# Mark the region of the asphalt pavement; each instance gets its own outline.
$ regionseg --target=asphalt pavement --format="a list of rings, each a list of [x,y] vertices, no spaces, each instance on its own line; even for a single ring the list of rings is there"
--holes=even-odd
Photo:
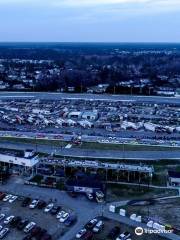
[[[180,97],[171,97],[151,96],[146,96],[126,95],[121,95],[101,94],[102,95],[97,94],[77,93],[78,94],[72,93],[62,93],[42,92],[1,92],[0,95],[0,99],[16,99],[18,98],[23,99],[27,99],[27,98],[31,99],[35,98],[47,100],[53,99],[54,100],[65,99],[63,98],[70,99],[80,99],[95,100],[108,101],[106,100],[117,101],[128,101],[145,102],[154,103],[175,104],[179,104],[180,106]]]
[[[39,152],[51,154],[53,153],[66,157],[73,157],[91,158],[110,159],[115,159],[113,160],[119,159],[134,160],[147,161],[154,160],[154,161],[171,159],[174,160],[180,160],[180,150],[175,151],[171,150],[167,151],[129,151],[107,150],[98,150],[90,149],[70,148],[72,149],[58,148],[53,146],[45,145],[39,145],[23,143],[11,143],[7,141],[3,142],[0,142],[0,148],[6,148],[18,150],[34,149],[34,150]]]

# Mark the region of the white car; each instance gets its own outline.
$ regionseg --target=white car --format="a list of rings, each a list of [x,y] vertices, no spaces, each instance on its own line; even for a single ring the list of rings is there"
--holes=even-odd
[[[57,219],[59,219],[67,212],[63,211],[60,211],[56,216]]]
[[[80,239],[81,238],[86,234],[87,230],[84,228],[80,230],[76,235],[76,239]]]
[[[8,200],[11,199],[13,195],[10,194],[6,195],[3,199],[4,202],[10,201]]]
[[[129,232],[125,232],[121,234],[120,233],[119,237],[116,238],[116,240],[128,240],[126,239],[130,238],[131,234]]]
[[[34,222],[30,222],[24,229],[25,234],[26,233],[29,233],[36,225],[36,223]]]
[[[40,201],[36,199],[34,200],[33,200],[29,206],[30,209],[32,209],[36,208],[39,202]]]
[[[97,233],[101,231],[103,227],[104,226],[103,221],[99,220],[101,221],[98,221],[96,225],[94,226],[93,231],[95,233]]]
[[[0,221],[4,219],[5,218],[5,214],[0,214]]]
[[[0,231],[4,228],[2,227],[4,226],[0,225]]]
[[[8,233],[9,232],[9,228],[3,228],[0,232],[0,239],[3,239]]]
[[[18,197],[19,196],[13,196],[9,199],[9,203],[13,203]]]
[[[8,217],[4,220],[4,224],[8,224],[12,221],[15,216],[12,215]]]
[[[48,204],[44,210],[44,212],[47,212],[45,213],[50,212],[54,205],[55,204],[52,203]]]
[[[61,217],[59,220],[62,224],[63,223],[69,218],[69,213],[65,212]]]
[[[86,195],[89,200],[93,200],[94,198],[92,194],[90,193],[86,193]]]

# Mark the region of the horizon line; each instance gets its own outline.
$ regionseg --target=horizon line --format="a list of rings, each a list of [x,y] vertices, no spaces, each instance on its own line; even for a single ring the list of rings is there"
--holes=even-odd
[[[79,43],[84,44],[82,43],[88,44],[86,43],[95,44],[97,43],[102,44],[180,44],[180,41],[178,42],[159,41],[154,41],[150,42],[146,41],[142,42],[140,41],[130,42],[132,41],[128,42],[130,41],[125,42],[123,41],[124,42],[118,41],[0,41],[0,44],[5,44],[9,43],[7,44],[16,43],[50,43],[55,44],[60,43],[60,44],[64,43],[77,44]]]

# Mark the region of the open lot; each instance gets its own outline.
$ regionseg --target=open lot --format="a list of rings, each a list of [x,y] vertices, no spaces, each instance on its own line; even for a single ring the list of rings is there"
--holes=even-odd
[[[178,195],[178,190],[174,189],[165,189],[151,188],[140,186],[134,186],[119,184],[107,184],[107,201],[116,201],[130,199],[138,199],[153,198],[162,197],[173,196]]]
[[[144,206],[127,206],[126,208],[129,215],[133,214],[131,213],[137,213],[135,214],[143,216],[144,221],[145,220],[148,218],[160,223],[166,225],[166,224],[172,226],[179,231],[177,232],[180,236],[180,199],[178,198],[176,199],[167,199],[155,201],[152,205]]]

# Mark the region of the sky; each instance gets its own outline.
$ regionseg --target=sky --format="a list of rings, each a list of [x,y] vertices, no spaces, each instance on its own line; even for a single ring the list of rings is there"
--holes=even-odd
[[[52,42],[180,42],[180,0],[0,0],[0,41],[3,42]]]

